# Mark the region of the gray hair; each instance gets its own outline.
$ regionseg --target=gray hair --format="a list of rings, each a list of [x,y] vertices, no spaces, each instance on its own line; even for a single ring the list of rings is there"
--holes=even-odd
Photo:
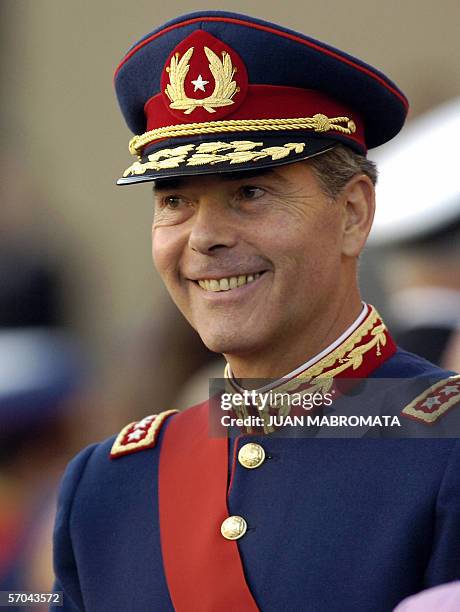
[[[346,146],[339,144],[332,149],[316,156],[309,158],[307,162],[314,172],[325,194],[333,200],[336,199],[351,178],[358,174],[363,174],[369,177],[374,185],[377,183],[377,168],[375,163]]]

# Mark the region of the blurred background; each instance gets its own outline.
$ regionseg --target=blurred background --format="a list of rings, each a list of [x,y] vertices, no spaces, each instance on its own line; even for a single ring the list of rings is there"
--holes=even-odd
[[[346,3],[328,0],[318,3],[290,0],[219,3],[171,0],[168,4],[143,0],[129,3],[118,0],[66,2],[59,0],[3,0],[0,4],[1,158],[0,215],[0,590],[11,588],[45,590],[51,587],[49,531],[52,523],[55,485],[65,464],[79,448],[118,431],[124,424],[150,413],[184,405],[205,397],[209,372],[221,373],[221,363],[207,352],[173,307],[153,269],[150,252],[151,194],[150,186],[116,187],[115,181],[131,162],[127,146],[131,135],[120,116],[112,85],[113,71],[128,48],[147,32],[179,14],[200,9],[223,9],[250,14],[299,30],[357,56],[385,72],[404,90],[411,103],[411,120],[460,95],[460,4],[455,0],[445,0],[436,6],[431,0],[356,0]],[[390,297],[397,281],[387,274],[381,245],[369,248],[362,260],[361,281],[364,298],[374,303],[390,322],[397,319]],[[458,269],[448,273],[453,279],[453,311],[460,312]],[[399,266],[394,259],[389,262],[390,272]]]

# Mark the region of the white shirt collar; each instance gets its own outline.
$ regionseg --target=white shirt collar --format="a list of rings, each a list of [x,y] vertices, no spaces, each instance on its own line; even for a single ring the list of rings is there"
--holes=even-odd
[[[299,374],[319,361],[328,354],[330,353],[352,334],[359,326],[363,322],[369,311],[369,307],[366,303],[362,302],[362,308],[360,313],[353,323],[332,343],[319,353],[292,371],[280,378],[256,390],[256,392],[265,392],[277,386],[286,379],[290,379],[295,377]],[[229,364],[227,364],[226,373],[227,377],[231,380],[232,385],[240,391],[245,391],[236,381],[234,377]]]

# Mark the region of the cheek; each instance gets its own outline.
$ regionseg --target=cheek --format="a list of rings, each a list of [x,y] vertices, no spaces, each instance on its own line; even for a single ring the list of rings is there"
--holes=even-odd
[[[321,284],[328,281],[328,277],[337,273],[340,267],[341,258],[340,237],[340,228],[335,217],[326,217],[321,220],[312,220],[287,227],[285,223],[280,222],[276,233],[272,235],[271,247],[274,258],[278,261],[280,271],[287,272],[283,276],[283,281],[291,283],[293,291],[307,283]]]
[[[175,228],[169,227],[161,227],[152,229],[152,255],[155,266],[161,277],[165,280],[175,274],[179,267],[180,260],[183,250],[183,242]]]
[[[331,214],[327,212],[320,215],[316,214],[290,216],[292,218],[277,219],[273,226],[276,230],[272,232],[272,242],[276,247],[299,255],[303,252],[313,253],[318,249],[330,251],[338,248],[340,232],[340,221],[337,215]]]

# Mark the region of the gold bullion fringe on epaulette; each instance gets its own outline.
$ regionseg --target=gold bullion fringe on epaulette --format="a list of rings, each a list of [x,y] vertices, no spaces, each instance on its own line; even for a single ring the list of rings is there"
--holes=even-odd
[[[348,117],[336,117],[330,118],[323,114],[317,113],[313,117],[291,118],[224,120],[164,126],[133,137],[129,143],[129,152],[138,157],[144,146],[158,139],[171,138],[218,133],[229,133],[262,131],[311,130],[321,133],[333,131],[348,135],[354,134],[356,130],[356,123]]]

